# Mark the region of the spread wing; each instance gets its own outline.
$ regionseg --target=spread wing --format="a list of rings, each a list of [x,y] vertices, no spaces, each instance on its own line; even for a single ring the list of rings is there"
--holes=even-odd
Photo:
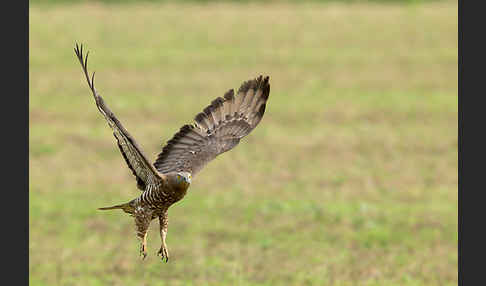
[[[223,98],[218,97],[200,113],[196,115],[194,125],[185,125],[167,143],[154,163],[155,168],[161,173],[167,173],[173,171],[189,171],[193,176],[198,172],[210,161],[218,155],[235,147],[243,137],[249,134],[258,124],[264,115],[266,104],[270,91],[269,78],[260,76],[256,79],[247,81],[241,85],[235,97],[233,89],[228,91]]]
[[[89,51],[84,59],[82,45],[79,47],[76,43],[75,52],[82,66],[89,86],[91,90],[97,106],[102,115],[103,115],[112,129],[119,148],[127,164],[137,179],[137,187],[143,191],[147,185],[155,183],[161,180],[161,178],[156,171],[145,157],[137,143],[107,106],[101,96],[97,92],[94,85],[94,72],[90,80],[87,68],[87,62]]]

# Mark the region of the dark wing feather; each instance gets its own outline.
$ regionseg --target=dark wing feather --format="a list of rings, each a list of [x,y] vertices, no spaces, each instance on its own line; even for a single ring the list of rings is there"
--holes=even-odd
[[[83,54],[82,45],[79,47],[76,43],[75,52],[82,66],[89,86],[91,90],[97,106],[102,115],[103,115],[112,129],[121,153],[123,156],[129,168],[131,169],[137,180],[137,187],[142,190],[145,190],[146,185],[155,183],[161,180],[161,178],[157,172],[145,157],[137,143],[107,106],[102,98],[96,91],[94,84],[94,72],[90,80],[88,73],[87,66],[88,52],[85,58],[83,58]]]
[[[235,147],[243,137],[249,134],[258,124],[262,118],[265,111],[266,102],[269,96],[270,88],[268,77],[262,78],[261,76],[256,79],[244,82],[239,89],[236,97],[233,90],[229,90],[223,97],[218,97],[200,113],[195,116],[195,125],[184,125],[165,146],[154,163],[155,168],[161,173],[168,173],[174,171],[187,171],[194,175],[198,172],[210,161],[218,155]]]

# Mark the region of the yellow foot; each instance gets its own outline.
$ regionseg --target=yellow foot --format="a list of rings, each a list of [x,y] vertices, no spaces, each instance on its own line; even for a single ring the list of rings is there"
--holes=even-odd
[[[166,263],[168,262],[169,258],[169,256],[168,251],[166,246],[161,246],[161,247],[157,254],[160,258],[161,256],[162,262],[164,259],[165,258]]]

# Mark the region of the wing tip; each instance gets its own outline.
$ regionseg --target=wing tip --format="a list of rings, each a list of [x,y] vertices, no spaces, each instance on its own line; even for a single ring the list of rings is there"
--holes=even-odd
[[[201,112],[196,115],[194,120],[198,123],[200,124],[204,122],[205,118],[207,118],[206,114],[203,112]]]
[[[247,92],[250,88],[252,84],[253,80],[250,80],[243,82],[238,90],[238,93],[243,93],[243,94]]]
[[[267,100],[269,96],[270,90],[269,76],[266,76],[263,81],[261,89],[262,89],[262,99],[263,97],[266,101]]]
[[[259,76],[253,79],[243,82],[238,90],[238,93],[243,92],[241,93],[245,93],[250,89],[255,89],[253,90],[261,89],[264,91],[269,90],[270,85],[269,82],[269,76],[264,76],[260,74]]]
[[[214,109],[214,108],[211,104],[209,105],[203,109],[204,114],[209,117]]]
[[[211,106],[215,107],[213,108],[218,108],[219,106],[223,104],[224,100],[222,97],[218,97],[211,102]]]
[[[234,98],[234,89],[231,89],[227,91],[224,95],[225,96],[223,96],[226,101],[231,100],[235,99]]]

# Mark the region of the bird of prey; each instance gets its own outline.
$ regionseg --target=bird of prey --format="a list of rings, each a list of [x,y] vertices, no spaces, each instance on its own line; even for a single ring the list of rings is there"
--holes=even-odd
[[[260,122],[264,114],[270,90],[269,78],[261,76],[243,83],[235,96],[233,88],[226,92],[223,97],[218,97],[200,113],[195,116],[193,124],[186,124],[167,142],[152,165],[135,140],[122,125],[115,115],[107,106],[97,91],[94,84],[94,72],[90,78],[88,71],[88,52],[83,56],[83,46],[76,44],[74,50],[84,72],[87,82],[95,100],[97,107],[112,129],[121,153],[136,179],[138,189],[142,191],[141,195],[126,203],[99,209],[104,210],[120,209],[134,217],[137,238],[141,239],[140,248],[140,255],[144,260],[147,255],[147,232],[150,222],[158,217],[160,225],[161,247],[157,254],[168,263],[169,255],[166,240],[168,228],[168,210],[170,206],[184,197],[191,183],[191,179],[209,162],[219,155],[234,148],[242,138],[249,134]]]

